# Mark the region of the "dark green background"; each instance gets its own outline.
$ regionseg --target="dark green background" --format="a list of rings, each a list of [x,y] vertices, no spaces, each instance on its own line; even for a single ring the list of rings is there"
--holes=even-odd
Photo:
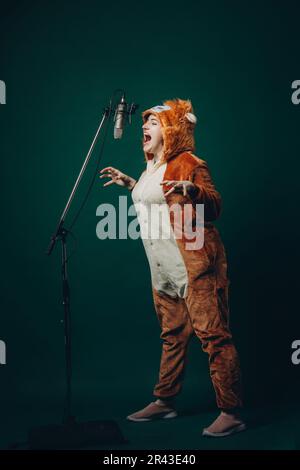
[[[100,167],[112,165],[137,178],[145,166],[141,144],[141,111],[170,98],[191,98],[198,121],[195,134],[197,155],[207,161],[217,187],[223,198],[223,213],[217,224],[225,244],[229,261],[231,326],[241,358],[245,393],[246,414],[253,425],[247,433],[217,442],[201,439],[201,429],[216,416],[214,396],[208,373],[207,360],[197,339],[192,340],[185,384],[178,404],[183,416],[175,421],[137,425],[124,421],[126,415],[146,405],[152,398],[152,390],[157,378],[160,355],[159,328],[152,303],[149,267],[140,240],[99,240],[96,236],[96,207],[105,201],[118,205],[118,195],[131,195],[115,185],[104,188],[98,178],[85,208],[74,229],[78,248],[68,264],[72,292],[74,413],[81,419],[115,418],[131,442],[128,448],[300,448],[300,439],[293,424],[299,414],[298,404],[300,367],[291,364],[291,342],[300,338],[299,300],[298,197],[300,107],[291,103],[291,82],[300,78],[299,45],[299,8],[296,2],[251,2],[245,1],[183,2],[12,1],[1,3],[0,18],[1,65],[0,77],[7,85],[7,104],[0,107],[1,197],[1,301],[0,338],[7,344],[7,365],[0,367],[1,393],[1,447],[14,440],[25,440],[28,427],[60,421],[64,389],[64,354],[60,276],[60,251],[58,246],[51,257],[45,256],[45,250],[109,99],[115,88],[125,88],[129,100],[140,104],[140,108],[121,141],[115,141],[109,132]],[[71,211],[69,221],[77,209],[95,169],[98,147],[90,164]]]

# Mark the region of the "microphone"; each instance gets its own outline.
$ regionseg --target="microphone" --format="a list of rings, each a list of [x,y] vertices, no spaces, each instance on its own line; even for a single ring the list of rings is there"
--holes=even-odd
[[[123,130],[125,126],[126,119],[127,113],[127,105],[125,99],[125,93],[124,93],[118,105],[117,105],[115,114],[114,119],[115,124],[114,127],[114,139],[120,139],[122,138]]]

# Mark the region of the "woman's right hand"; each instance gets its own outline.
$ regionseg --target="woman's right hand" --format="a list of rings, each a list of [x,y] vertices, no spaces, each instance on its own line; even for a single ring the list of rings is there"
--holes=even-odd
[[[121,186],[126,187],[130,190],[133,189],[134,185],[135,185],[136,181],[135,179],[123,173],[119,170],[113,167],[109,166],[104,168],[100,171],[101,175],[100,178],[108,177],[112,179],[104,184],[103,183],[103,187],[110,185],[114,183]]]

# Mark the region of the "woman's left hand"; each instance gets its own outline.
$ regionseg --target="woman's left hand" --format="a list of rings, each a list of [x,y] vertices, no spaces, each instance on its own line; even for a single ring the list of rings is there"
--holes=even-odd
[[[168,186],[172,185],[171,189],[165,193],[165,197],[175,191],[178,192],[182,193],[185,197],[188,193],[190,196],[196,193],[198,189],[195,185],[195,184],[190,181],[186,180],[181,181],[171,180],[165,180],[160,183],[162,185],[164,184]]]

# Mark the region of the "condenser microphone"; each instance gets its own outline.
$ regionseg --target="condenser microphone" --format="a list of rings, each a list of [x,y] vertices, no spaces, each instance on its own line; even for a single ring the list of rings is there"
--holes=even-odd
[[[127,105],[125,101],[125,95],[124,93],[119,103],[116,108],[114,120],[115,123],[114,128],[114,139],[120,139],[122,138],[123,130],[124,129],[127,115]]]

